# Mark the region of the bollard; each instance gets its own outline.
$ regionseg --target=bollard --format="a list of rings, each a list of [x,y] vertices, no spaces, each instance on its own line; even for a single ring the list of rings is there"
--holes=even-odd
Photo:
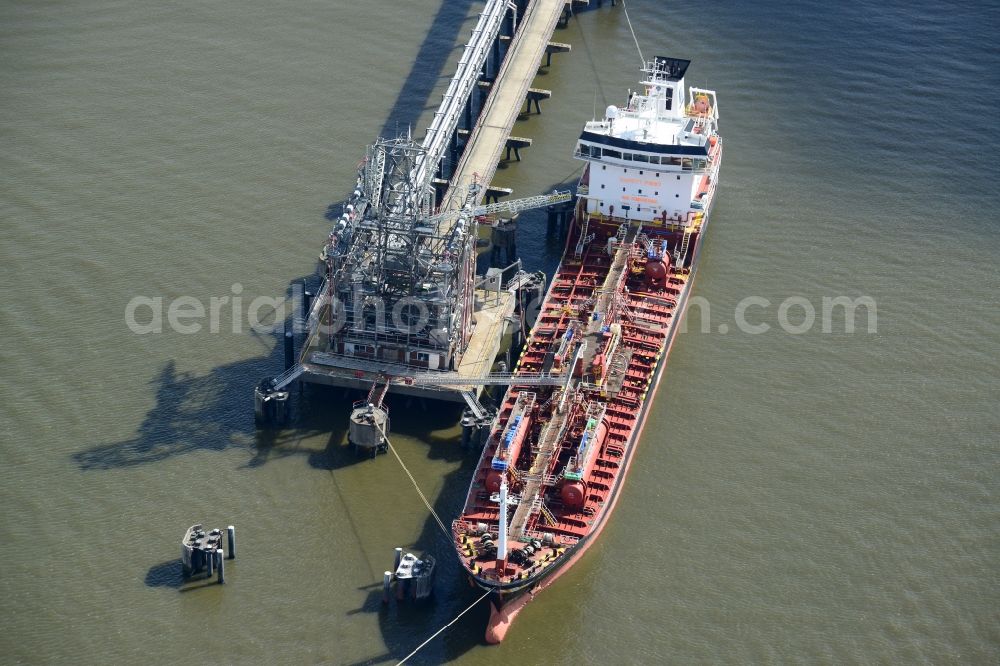
[[[391,589],[392,573],[386,570],[383,577],[383,591],[382,604],[388,604],[390,599],[391,593]]]
[[[394,557],[393,574],[398,570],[402,557],[402,553],[403,549],[400,547],[394,548]]]
[[[218,581],[219,584],[225,584],[224,569],[224,554],[222,548],[218,548],[215,552],[215,558],[217,559]]]
[[[210,551],[202,551],[207,565],[207,575],[210,579],[214,574],[214,552]]]
[[[227,527],[228,548],[229,552],[228,559],[235,559],[236,555],[236,546],[235,527],[231,525]]]

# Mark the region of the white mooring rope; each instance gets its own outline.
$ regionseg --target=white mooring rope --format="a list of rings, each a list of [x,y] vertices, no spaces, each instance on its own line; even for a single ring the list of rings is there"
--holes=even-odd
[[[647,63],[643,57],[638,41],[630,20],[625,0],[622,0],[622,5],[625,16],[631,33],[639,54],[642,66],[645,67]]]
[[[384,428],[375,423],[379,430],[389,449],[393,454],[410,480],[421,499],[433,517],[448,540],[452,540],[452,535],[443,522],[419,487],[415,479],[406,466],[387,437]]]
[[[452,625],[467,612],[477,605],[481,601],[489,595],[494,590],[487,590],[485,593],[469,606],[455,617],[452,621],[445,625],[427,639],[399,662],[398,662],[397,666],[401,666],[403,664],[436,637]]]
[[[403,462],[386,435],[383,427],[378,428],[387,445],[411,481],[421,499],[447,538],[451,540],[451,534],[448,530],[419,487],[415,479]],[[401,666],[441,633],[454,624],[461,617],[489,595],[494,590],[487,590],[486,592],[449,622],[428,638],[399,662],[396,666]]]

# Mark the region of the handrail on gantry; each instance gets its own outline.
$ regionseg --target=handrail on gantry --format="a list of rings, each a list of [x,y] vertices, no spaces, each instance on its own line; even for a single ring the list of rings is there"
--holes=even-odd
[[[498,38],[508,6],[508,0],[489,0],[480,16],[469,43],[465,47],[456,72],[445,93],[443,99],[425,136],[422,146],[426,152],[419,161],[413,172],[413,182],[423,185],[436,170],[448,146],[450,137],[456,130],[466,104],[482,73],[493,43]]]

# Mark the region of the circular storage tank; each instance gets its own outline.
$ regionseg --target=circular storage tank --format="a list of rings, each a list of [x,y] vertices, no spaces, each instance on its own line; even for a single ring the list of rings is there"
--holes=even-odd
[[[644,272],[646,281],[651,284],[661,284],[665,281],[667,274],[667,266],[663,261],[657,260],[646,260]]]
[[[575,509],[583,507],[586,496],[586,490],[582,481],[574,481],[569,483],[564,483],[560,492],[560,496],[563,503],[567,508]]]

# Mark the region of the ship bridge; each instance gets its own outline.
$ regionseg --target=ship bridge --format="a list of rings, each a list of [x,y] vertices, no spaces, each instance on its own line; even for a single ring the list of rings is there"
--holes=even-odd
[[[587,122],[575,148],[575,157],[588,162],[587,213],[620,221],[656,222],[690,228],[696,223],[705,197],[715,186],[711,175],[716,172],[722,150],[718,132],[718,107],[715,91],[694,87],[685,88],[685,77],[690,61],[676,58],[658,57],[642,68],[644,93],[632,92],[623,106],[608,106],[603,119]]]

